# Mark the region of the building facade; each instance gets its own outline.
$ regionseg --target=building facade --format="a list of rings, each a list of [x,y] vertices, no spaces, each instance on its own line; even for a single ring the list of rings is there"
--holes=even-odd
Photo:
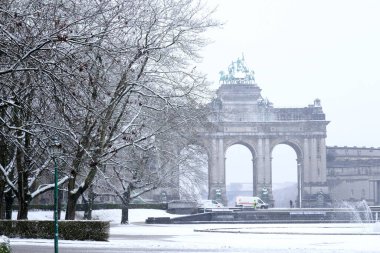
[[[272,189],[272,162],[271,153],[275,146],[281,144],[287,144],[295,150],[297,156],[298,190],[298,205],[316,206],[317,196],[321,195],[325,198],[329,196],[329,189],[327,183],[326,150],[325,140],[326,136],[326,127],[328,123],[325,118],[320,102],[317,98],[312,104],[302,108],[275,108],[272,103],[262,97],[260,88],[256,83],[252,72],[244,65],[244,59],[239,59],[229,66],[227,75],[221,72],[220,86],[216,93],[216,97],[211,104],[213,114],[209,121],[215,126],[201,133],[200,139],[209,156],[209,199],[217,199],[227,204],[225,169],[225,154],[227,149],[234,144],[240,144],[245,146],[251,151],[253,159],[253,195],[263,195],[268,202],[273,202]]]
[[[327,181],[332,200],[337,201],[356,201],[365,200],[370,205],[380,205],[380,148],[352,147],[338,147],[327,147]]]

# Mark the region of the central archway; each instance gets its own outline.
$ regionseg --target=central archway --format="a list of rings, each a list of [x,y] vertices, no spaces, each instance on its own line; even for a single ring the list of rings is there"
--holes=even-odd
[[[235,206],[235,200],[237,196],[252,196],[253,194],[253,155],[251,151],[245,146],[241,144],[235,144],[227,148],[225,156],[226,176],[225,175],[226,183],[226,194],[228,202],[227,201],[228,206]]]
[[[284,144],[279,144],[274,147],[272,151],[272,181],[273,203],[274,207],[279,208],[285,208],[294,207],[297,202],[298,193],[299,189],[298,184],[297,156],[296,152],[291,146]]]

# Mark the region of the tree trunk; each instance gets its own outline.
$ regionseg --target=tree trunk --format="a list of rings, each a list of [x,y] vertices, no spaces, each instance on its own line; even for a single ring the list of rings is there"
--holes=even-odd
[[[92,220],[92,216],[93,204],[93,200],[89,199],[88,200],[87,202],[86,202],[84,214],[84,219],[87,220]]]
[[[88,214],[89,206],[89,202],[83,194],[82,197],[82,201],[84,205],[84,213],[83,218],[84,220],[88,220]]]
[[[26,201],[20,201],[20,198],[18,202],[19,207],[18,211],[17,220],[27,220],[28,218],[28,213],[29,201],[25,200]]]
[[[5,192],[6,182],[4,178],[0,175],[0,219],[4,219],[5,217],[5,209],[6,211],[5,204]],[[9,155],[7,143],[5,143],[5,138],[0,138],[0,151],[1,149],[0,156],[0,164],[4,166],[8,163]],[[0,117],[3,118],[5,114],[5,107],[0,110]],[[3,130],[3,126],[2,128],[0,130]]]
[[[68,199],[67,203],[66,212],[65,220],[75,220],[75,218],[76,206],[78,198],[76,194],[72,194],[68,193]]]
[[[19,207],[18,212],[17,219],[20,220],[28,219],[28,207],[30,199],[30,197],[28,193],[28,173],[26,169],[25,170],[25,165],[24,161],[25,161],[24,153],[19,149],[18,148],[16,155],[16,167],[18,175],[17,180],[18,192],[17,196],[18,200],[18,205]]]
[[[129,224],[129,211],[128,206],[123,204],[122,207],[122,211],[121,224]]]
[[[89,191],[88,196],[88,200],[86,200],[85,211],[84,215],[84,219],[88,220],[92,220],[92,213],[94,201],[96,197],[96,195],[93,190],[93,188],[91,185]]]
[[[65,219],[68,220],[75,220],[76,205],[79,198],[87,189],[90,185],[91,186],[97,171],[96,164],[91,165],[91,167],[90,171],[84,181],[84,184],[82,185],[75,191],[75,184],[77,172],[74,169],[71,173],[71,176],[68,182],[68,199],[66,211],[66,215]],[[74,191],[74,193],[71,192]]]
[[[75,220],[75,216],[76,208],[77,201],[79,197],[78,192],[73,193],[71,192],[75,189],[75,185],[77,173],[75,170],[72,170],[71,172],[71,176],[68,182],[68,186],[67,201],[66,211],[65,220]]]
[[[5,184],[4,180],[0,179],[0,220],[4,219],[5,217],[5,202],[4,198],[5,188]]]
[[[128,224],[129,222],[129,213],[128,206],[130,201],[130,197],[132,188],[131,184],[129,184],[126,190],[123,194],[122,205],[122,211],[121,224]]]
[[[13,194],[11,190],[9,190],[9,191],[5,193],[5,219],[10,220],[12,219],[12,208],[14,200],[14,198]]]

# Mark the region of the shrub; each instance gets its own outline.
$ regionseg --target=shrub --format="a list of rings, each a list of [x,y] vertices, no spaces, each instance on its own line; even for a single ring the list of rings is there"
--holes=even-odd
[[[0,253],[11,253],[11,249],[10,245],[9,240],[6,236],[0,236]]]
[[[59,221],[59,239],[72,240],[84,240],[107,241],[109,236],[110,223],[107,221]],[[34,221],[36,220],[0,220],[0,230],[4,234],[10,237],[33,238],[54,239],[54,221],[48,220]]]

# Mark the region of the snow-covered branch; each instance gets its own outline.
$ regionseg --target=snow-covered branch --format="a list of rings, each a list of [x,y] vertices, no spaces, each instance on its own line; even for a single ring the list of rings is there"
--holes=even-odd
[[[40,185],[37,189],[37,190],[30,194],[32,199],[45,192],[51,190],[55,188],[55,183],[50,184]],[[57,187],[61,186],[62,185],[68,181],[69,177],[67,176],[66,176],[62,178],[57,182]]]

